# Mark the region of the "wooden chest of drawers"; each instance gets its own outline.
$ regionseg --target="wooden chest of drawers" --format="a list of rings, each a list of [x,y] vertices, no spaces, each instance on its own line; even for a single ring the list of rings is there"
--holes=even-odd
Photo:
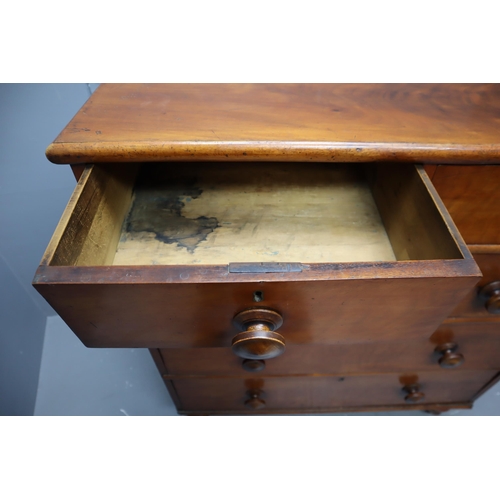
[[[437,412],[456,407],[469,407],[477,396],[496,380],[500,367],[500,233],[499,229],[500,147],[500,91],[494,85],[102,85],[48,149],[47,158],[56,163],[71,163],[79,182],[35,276],[34,285],[87,347],[148,347],[181,414],[225,414],[298,413],[411,408]]]

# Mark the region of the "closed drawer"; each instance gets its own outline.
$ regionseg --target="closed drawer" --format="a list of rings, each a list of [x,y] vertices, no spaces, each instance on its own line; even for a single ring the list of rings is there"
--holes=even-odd
[[[179,412],[214,412],[253,413],[282,410],[314,411],[351,407],[390,406],[435,403],[449,404],[470,402],[481,389],[496,376],[496,371],[451,372],[432,372],[413,374],[389,374],[372,376],[302,377],[250,378],[245,379],[231,378],[196,378],[174,379],[173,384],[180,400]]]
[[[257,373],[262,376],[291,375],[323,375],[347,373],[386,373],[410,370],[445,370],[461,371],[465,370],[500,369],[500,324],[490,323],[454,323],[442,325],[429,339],[353,344],[323,345],[308,344],[288,346],[282,356],[272,359],[249,362],[234,355],[230,348],[174,349],[162,349],[161,354],[168,377],[191,376],[221,376],[244,377],[251,373]]]
[[[500,203],[500,165],[490,166],[483,165],[471,166],[459,165],[461,166],[442,165],[435,167],[427,167],[432,177],[432,182],[451,215],[466,243],[470,245],[485,245],[500,244],[500,212],[498,208]]]
[[[468,318],[484,321],[500,321],[500,253],[474,253],[473,256],[480,268],[483,276],[476,286],[471,290],[450,315],[451,317]]]
[[[232,320],[240,311],[257,306],[278,312],[284,321],[279,331],[287,344],[332,344],[428,337],[480,278],[480,272],[422,168],[406,165],[217,163],[209,164],[186,163],[182,164],[98,165],[84,171],[36,274],[34,285],[87,347],[129,347],[174,348],[230,347],[233,338],[238,332]]]

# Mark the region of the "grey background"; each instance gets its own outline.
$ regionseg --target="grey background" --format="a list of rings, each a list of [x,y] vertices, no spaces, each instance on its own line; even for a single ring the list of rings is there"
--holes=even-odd
[[[69,167],[53,165],[45,157],[45,150],[96,88],[98,84],[0,84],[0,415],[176,415],[175,408],[147,350],[139,349],[86,349],[31,286],[33,275],[75,185],[75,180]],[[496,385],[479,399],[473,410],[453,410],[447,415],[500,415],[500,386]],[[387,415],[422,415],[419,411],[387,413]]]
[[[90,87],[85,84],[74,85],[2,84],[0,88],[0,291],[0,414],[23,415],[33,414],[35,405],[46,320],[47,316],[55,313],[30,285],[40,259],[73,189],[75,182],[70,169],[50,164],[44,154],[45,149],[90,95]]]

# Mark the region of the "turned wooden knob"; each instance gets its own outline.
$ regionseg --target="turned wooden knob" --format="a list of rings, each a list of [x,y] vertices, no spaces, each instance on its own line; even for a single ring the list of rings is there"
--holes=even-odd
[[[265,367],[265,362],[264,360],[252,359],[244,359],[242,363],[242,365],[243,369],[249,372],[257,372],[262,371]]]
[[[439,365],[444,368],[454,368],[459,366],[463,364],[464,360],[464,356],[457,352],[458,346],[455,342],[450,342],[436,346],[435,352],[442,355],[438,361]]]
[[[420,388],[419,384],[411,384],[403,387],[403,390],[406,394],[405,398],[404,398],[406,402],[411,403],[415,403],[423,401],[425,398],[425,393],[420,392]]]
[[[246,359],[257,360],[261,360],[273,358],[283,353],[285,349],[285,340],[283,336],[274,330],[280,327],[283,322],[281,315],[275,311],[263,308],[252,308],[239,312],[232,321],[239,329],[244,330],[233,338],[232,343],[232,349],[235,354]]]
[[[483,287],[480,291],[480,295],[485,302],[485,306],[488,312],[492,314],[500,314],[500,281],[496,281],[488,284]]]
[[[255,410],[265,408],[266,404],[262,398],[264,395],[263,391],[257,390],[250,390],[246,393],[248,397],[244,404],[247,408]]]

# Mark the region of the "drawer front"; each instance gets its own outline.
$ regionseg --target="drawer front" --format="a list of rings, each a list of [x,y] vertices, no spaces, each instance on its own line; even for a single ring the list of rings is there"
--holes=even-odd
[[[452,323],[443,325],[427,340],[412,340],[388,342],[329,345],[319,345],[309,344],[288,346],[282,356],[254,363],[245,361],[238,357],[228,348],[180,349],[164,349],[160,351],[167,372],[169,377],[189,376],[215,376],[248,377],[248,373],[257,373],[261,376],[290,375],[323,375],[349,373],[387,373],[411,370],[451,370],[455,371],[490,369],[500,369],[500,323]],[[452,356],[445,350],[453,343]]]
[[[452,373],[448,372],[409,374],[393,374],[370,376],[300,377],[250,378],[245,379],[231,378],[194,378],[176,379],[172,381],[180,400],[179,411],[184,412],[194,411],[209,412],[226,411],[236,413],[255,413],[268,410],[309,410],[314,411],[348,407],[390,406],[394,405],[422,403],[440,403],[444,404],[468,402],[496,375],[495,371],[472,371]]]
[[[274,283],[192,284],[78,285],[61,285],[43,288],[44,296],[87,347],[155,347],[159,348],[184,347],[229,347],[238,330],[231,320],[241,311],[256,306],[252,299],[256,290],[263,292],[265,298],[260,307],[278,311],[284,319],[279,331],[288,345],[310,343],[331,344],[396,339],[427,338],[449,314],[450,304],[463,294],[463,290],[445,279],[425,279],[419,280],[387,279],[383,280],[360,280]]]
[[[199,348],[210,347],[230,347],[239,330],[232,321],[240,311],[258,306],[278,312],[284,321],[279,331],[287,344],[332,344],[403,339],[428,338],[479,279],[480,272],[423,170],[409,165],[346,166],[324,165],[319,167],[286,165],[293,176],[284,175],[282,166],[272,168],[280,183],[269,186],[261,166],[244,166],[260,173],[256,178],[246,175],[255,196],[252,200],[264,204],[273,198],[273,214],[289,221],[280,250],[293,246],[293,225],[304,218],[310,204],[317,207],[305,218],[312,221],[333,210],[330,199],[341,206],[327,225],[332,231],[341,228],[338,240],[325,246],[356,248],[358,241],[371,248],[371,234],[383,229],[396,260],[347,261],[275,264],[273,254],[264,263],[229,261],[225,264],[195,264],[199,245],[219,258],[205,239],[217,232],[238,238],[226,228],[224,216],[230,218],[233,209],[221,212],[217,188],[204,179],[208,198],[204,198],[195,181],[184,186],[185,179],[176,177],[173,189],[159,192],[150,182],[141,199],[147,208],[137,215],[137,231],[131,232],[127,214],[137,186],[134,171],[122,166],[93,167],[84,173],[59,225],[35,277],[34,285],[87,347]],[[188,257],[190,264],[168,265],[158,257],[159,265],[141,265],[141,248],[147,249],[155,262],[156,250],[165,248]],[[371,200],[369,206],[361,205],[361,217],[347,220],[342,197],[353,190],[355,210],[360,192]],[[238,188],[245,194],[233,172],[229,186],[224,177],[239,168],[233,165],[230,169],[215,168],[224,196]],[[116,264],[119,242],[132,239],[134,244],[142,242],[146,232],[146,243]],[[298,192],[303,204],[289,217],[289,205],[281,205],[281,186],[289,186],[288,204]],[[304,233],[300,246],[306,259],[310,243],[317,243],[308,231],[315,223],[300,223]],[[362,224],[365,208],[384,221],[377,226]],[[183,172],[178,168],[157,167],[153,170],[164,184],[163,171]],[[153,217],[161,227],[154,236],[148,229],[148,217]],[[198,208],[191,218],[182,209],[194,200]],[[201,164],[193,174],[202,180],[210,168]],[[303,188],[301,172],[316,172],[314,179],[306,176],[308,189]],[[345,240],[344,228],[354,228],[355,238]],[[231,246],[226,244],[222,259],[232,258]],[[238,212],[249,212],[232,197]],[[330,232],[321,224],[315,236]],[[209,217],[214,204],[218,206],[217,217]],[[196,239],[189,236],[192,229],[198,231]],[[271,228],[278,230],[280,226],[271,220]],[[150,174],[142,169],[138,179]],[[315,206],[316,194],[323,202]],[[265,248],[265,239],[258,244]]]
[[[480,268],[483,276],[479,282],[466,296],[454,310],[449,317],[475,318],[479,320],[490,321],[500,321],[500,253],[474,253],[473,256]]]
[[[435,168],[434,172],[430,172],[432,182],[451,215],[466,243],[470,245],[485,244],[500,244],[500,166],[448,166],[442,165]]]

